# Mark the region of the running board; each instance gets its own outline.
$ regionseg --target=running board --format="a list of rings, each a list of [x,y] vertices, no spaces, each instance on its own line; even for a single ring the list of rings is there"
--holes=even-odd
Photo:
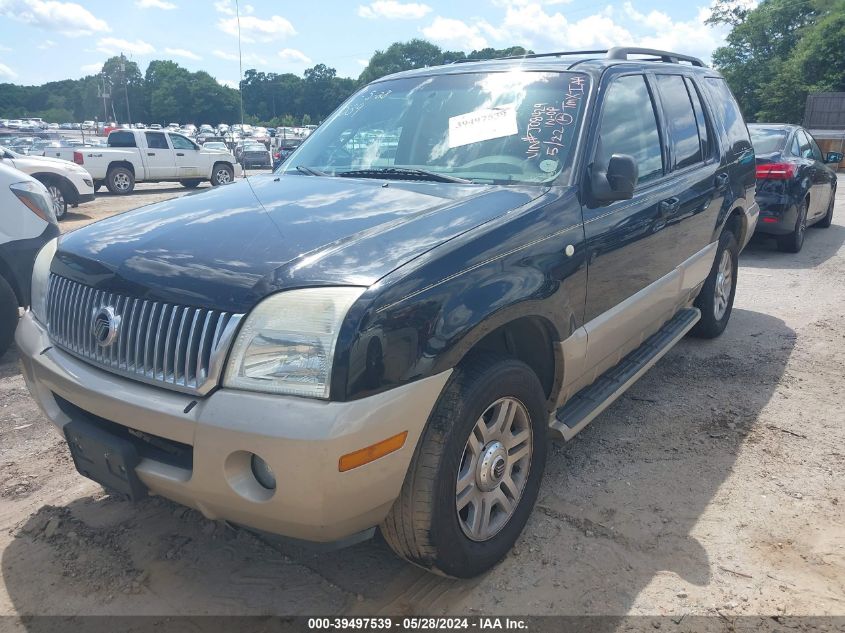
[[[587,387],[581,390],[566,402],[552,417],[549,428],[553,435],[558,434],[568,441],[585,427],[620,396],[674,346],[701,318],[701,312],[696,308],[682,309],[656,333],[650,337],[613,367],[608,370]]]

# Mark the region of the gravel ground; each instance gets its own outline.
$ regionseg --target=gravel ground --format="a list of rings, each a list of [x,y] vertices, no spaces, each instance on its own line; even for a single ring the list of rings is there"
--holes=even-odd
[[[726,621],[738,615],[845,615],[845,407],[845,249],[845,178],[841,178],[833,227],[809,230],[803,252],[797,255],[779,254],[770,241],[755,239],[741,256],[736,306],[728,330],[717,341],[684,340],[571,444],[551,446],[538,506],[514,551],[489,574],[471,581],[454,581],[430,575],[397,560],[379,539],[339,551],[315,551],[206,520],[196,512],[153,497],[134,506],[105,494],[100,487],[75,473],[65,445],[28,396],[13,350],[0,359],[0,615],[61,614],[484,614],[721,615]],[[178,185],[142,185],[128,198],[99,194],[95,202],[75,209],[63,226],[67,230],[120,211],[187,193]]]

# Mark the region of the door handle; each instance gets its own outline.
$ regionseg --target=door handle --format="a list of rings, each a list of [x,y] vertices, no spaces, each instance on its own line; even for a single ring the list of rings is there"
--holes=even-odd
[[[671,214],[673,214],[678,210],[680,201],[678,197],[673,197],[662,201],[659,203],[659,207],[660,215],[664,218]]]
[[[729,178],[728,174],[724,173],[718,173],[715,178],[717,189],[720,190],[727,188],[729,182]]]
[[[154,156],[157,155],[153,152],[149,152],[148,151],[147,156]]]
[[[184,153],[177,153],[176,156],[184,156]]]

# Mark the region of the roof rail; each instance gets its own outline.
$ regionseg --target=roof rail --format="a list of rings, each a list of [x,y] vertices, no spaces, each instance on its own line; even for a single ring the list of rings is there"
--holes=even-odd
[[[550,57],[557,57],[573,55],[579,55],[602,54],[608,53],[608,49],[602,49],[598,50],[563,51],[546,53],[534,53],[486,59],[462,59],[453,61],[452,64],[490,61],[497,60],[522,59],[530,59]]]
[[[498,60],[525,59],[531,59],[553,57],[559,57],[575,55],[592,55],[605,54],[605,59],[627,61],[629,55],[649,55],[654,58],[640,61],[657,61],[667,63],[678,63],[682,61],[689,62],[692,66],[705,67],[703,61],[698,58],[677,53],[654,49],[633,47],[614,47],[609,49],[566,51],[543,53],[535,53],[487,59],[462,59],[453,61],[452,64],[479,62]]]
[[[628,54],[643,55],[650,55],[659,58],[653,61],[659,61],[667,63],[677,63],[684,61],[691,63],[694,66],[703,67],[706,65],[698,58],[671,52],[654,49],[633,47],[613,47],[607,51],[607,58],[615,60],[628,60]]]

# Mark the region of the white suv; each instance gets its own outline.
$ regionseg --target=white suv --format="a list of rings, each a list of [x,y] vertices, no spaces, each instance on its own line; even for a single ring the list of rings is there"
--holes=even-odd
[[[59,234],[51,198],[45,187],[40,182],[16,169],[0,164],[0,208],[3,212],[0,216],[0,356],[2,356],[11,344],[18,318],[18,307],[29,305],[32,268],[36,255],[44,245]]]

